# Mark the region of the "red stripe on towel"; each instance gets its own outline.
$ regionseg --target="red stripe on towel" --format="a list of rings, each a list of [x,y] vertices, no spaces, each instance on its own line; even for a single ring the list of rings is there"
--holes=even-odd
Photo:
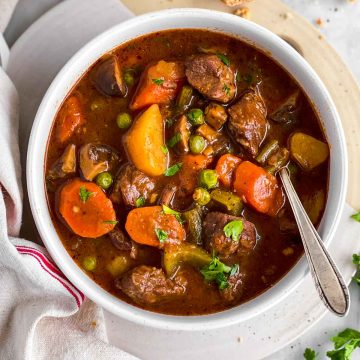
[[[25,247],[19,246],[15,246],[20,254],[30,255],[36,259],[42,268],[44,270],[52,277],[61,283],[64,288],[75,298],[78,307],[80,307],[84,299],[84,295],[78,290],[71,285],[66,278],[64,278],[57,268],[57,272],[53,272],[51,268],[47,264],[48,262],[45,257],[44,254],[37,250],[32,248]]]

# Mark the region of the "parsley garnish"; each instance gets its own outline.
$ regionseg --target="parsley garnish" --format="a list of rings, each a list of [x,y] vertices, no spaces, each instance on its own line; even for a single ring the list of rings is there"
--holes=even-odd
[[[119,222],[116,220],[107,220],[103,221],[103,223],[108,224],[114,224],[115,225]]]
[[[316,354],[314,350],[309,348],[306,348],[304,353],[303,355],[305,359],[306,360],[316,360]]]
[[[357,265],[357,272],[353,278],[353,279],[360,287],[360,255],[356,254],[353,254],[352,260],[355,265]]]
[[[158,238],[160,243],[164,243],[167,238],[168,238],[168,234],[163,230],[159,229],[155,229],[155,232]]]
[[[181,163],[182,162],[178,163],[170,167],[164,172],[164,176],[171,177],[169,176],[173,176],[179,172],[183,164]]]
[[[178,132],[168,140],[167,145],[167,146],[171,148],[175,146],[181,139],[181,134]]]
[[[169,128],[173,125],[174,121],[174,118],[168,118],[165,120],[165,124],[167,128]]]
[[[239,241],[241,233],[242,233],[243,229],[243,221],[241,220],[235,220],[231,221],[224,226],[223,230],[226,236],[227,237],[231,237],[233,241]]]
[[[360,222],[360,211],[357,213],[352,215],[351,218],[359,222]]]
[[[353,329],[348,328],[338,334],[330,340],[334,343],[334,350],[326,352],[328,357],[333,360],[350,360],[352,352],[357,348],[360,347],[360,332]]]
[[[229,96],[230,94],[230,89],[225,83],[223,86],[223,90],[225,94]]]
[[[145,198],[142,196],[141,196],[137,198],[135,202],[135,206],[137,207],[141,207],[144,206],[145,202]]]
[[[239,269],[239,265],[237,264],[232,267],[226,265],[220,261],[218,257],[213,256],[212,260],[209,265],[205,266],[200,271],[206,281],[215,281],[221,291],[229,286],[228,279],[231,276],[235,275]]]
[[[224,54],[220,53],[216,53],[217,57],[227,66],[230,66],[230,61]]]
[[[165,214],[170,215],[174,215],[180,224],[183,224],[184,222],[184,221],[181,217],[181,213],[172,209],[169,207],[165,205],[162,205],[162,209],[164,213]]]
[[[168,154],[168,149],[166,145],[162,145],[161,148],[162,151],[165,155]]]
[[[79,191],[79,195],[82,202],[84,203],[92,196],[93,196],[94,193],[89,191],[83,186],[81,186]]]
[[[153,80],[151,81],[157,85],[162,85],[164,81],[164,79],[160,78],[156,79],[151,79]]]

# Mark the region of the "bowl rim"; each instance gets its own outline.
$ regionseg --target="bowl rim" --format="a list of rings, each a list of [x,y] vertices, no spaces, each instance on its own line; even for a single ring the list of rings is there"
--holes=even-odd
[[[191,8],[183,8],[157,11],[138,16],[114,26],[96,37],[76,52],[55,77],[43,98],[34,120],[28,146],[26,175],[30,206],[37,228],[46,247],[53,259],[69,280],[95,302],[114,314],[131,321],[142,325],[171,330],[200,330],[217,328],[243,321],[260,314],[276,304],[297,287],[308,272],[304,255],[292,269],[272,287],[255,298],[243,304],[221,312],[207,315],[191,316],[178,316],[161,314],[142,309],[121,300],[104,290],[81,270],[66,251],[52,223],[46,200],[44,181],[44,163],[49,133],[55,116],[48,116],[49,113],[55,115],[64,98],[72,87],[98,58],[120,44],[141,35],[132,36],[125,35],[126,39],[115,46],[100,46],[124,31],[130,31],[155,21],[165,29],[195,28],[213,30],[229,34],[267,52],[272,45],[277,53],[271,52],[271,57],[277,61],[286,71],[290,72],[289,68],[281,63],[280,55],[287,57],[294,63],[293,70],[298,69],[306,81],[310,82],[319,97],[326,104],[328,116],[332,118],[331,123],[338,138],[338,149],[340,153],[335,155],[342,159],[336,174],[338,184],[336,194],[332,195],[337,202],[331,221],[325,225],[323,220],[318,231],[325,232],[324,241],[327,246],[331,240],[338,225],[345,201],[347,182],[347,154],[344,134],[336,108],[324,84],[306,60],[281,38],[261,26],[236,16],[212,10]],[[194,17],[207,21],[213,25],[186,26],[188,25],[173,27],[169,26],[169,20],[195,20]],[[220,26],[225,23],[234,25],[234,29],[225,31]],[[146,34],[161,30],[143,31],[139,30],[139,34]],[[92,52],[99,53],[91,62]],[[41,134],[48,127],[46,135]],[[330,179],[336,175],[330,172]],[[327,130],[322,120],[323,130]],[[297,82],[304,88],[297,77]],[[65,95],[59,97],[58,92]],[[262,40],[263,46],[258,45]],[[76,73],[75,68],[80,68]],[[41,157],[41,162],[37,161]],[[328,198],[326,212],[328,207]]]

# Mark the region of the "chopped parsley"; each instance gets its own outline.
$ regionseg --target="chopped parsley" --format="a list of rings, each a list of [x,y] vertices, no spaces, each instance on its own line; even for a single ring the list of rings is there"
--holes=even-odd
[[[156,235],[159,240],[160,243],[164,243],[168,237],[168,234],[163,230],[159,229],[155,229],[155,231]]]
[[[84,203],[92,196],[93,196],[94,193],[89,191],[84,187],[86,186],[81,186],[79,191],[79,195],[82,202]]]
[[[145,202],[145,198],[142,196],[141,196],[137,198],[135,202],[135,206],[137,207],[141,207],[144,206]]]
[[[111,224],[115,225],[119,222],[116,220],[106,220],[102,222],[106,224]]]
[[[228,279],[229,277],[234,275],[238,272],[239,268],[239,264],[236,264],[232,267],[226,265],[220,261],[218,257],[213,256],[212,260],[209,265],[203,267],[200,271],[203,276],[205,280],[210,282],[213,281],[217,284],[220,290],[224,290],[229,286]]]
[[[157,85],[162,85],[164,81],[164,79],[160,78],[156,78],[158,79],[152,79],[152,82],[156,84]]]
[[[360,222],[360,211],[357,213],[352,215],[351,218],[359,222]]]
[[[216,52],[217,57],[227,66],[230,66],[230,60],[223,54],[218,52],[217,54]]]
[[[331,340],[334,344],[334,350],[328,351],[326,356],[333,360],[350,360],[352,354],[355,349],[360,347],[360,332],[350,328],[348,328],[331,338]]]
[[[231,237],[233,241],[239,241],[241,233],[242,233],[243,229],[243,221],[241,220],[235,220],[231,221],[224,226],[223,230],[226,236],[227,237]]]
[[[360,255],[356,254],[353,254],[352,259],[353,262],[356,266],[357,264],[357,272],[354,276],[353,279],[360,287]]]
[[[176,164],[175,164],[170,167],[169,168],[165,170],[164,175],[168,177],[173,176],[179,172],[182,167],[183,164],[181,162]]]
[[[225,83],[223,86],[223,90],[226,95],[229,96],[230,94],[230,89]]]
[[[168,140],[167,145],[167,146],[171,148],[175,146],[181,139],[181,134],[178,132]]]
[[[168,118],[165,120],[165,124],[167,128],[169,128],[173,125],[174,121],[174,118]]]
[[[162,151],[165,155],[168,154],[168,149],[166,145],[162,145],[161,148]]]
[[[303,355],[305,360],[316,360],[316,356],[317,356],[314,350],[309,348],[306,348]]]
[[[172,209],[169,207],[165,205],[162,205],[162,209],[164,213],[165,214],[170,215],[174,215],[180,224],[183,224],[184,222],[184,221],[181,216],[181,213]]]

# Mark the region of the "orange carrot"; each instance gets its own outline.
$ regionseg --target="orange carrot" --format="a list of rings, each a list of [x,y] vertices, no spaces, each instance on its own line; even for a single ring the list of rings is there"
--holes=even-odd
[[[219,180],[225,187],[230,188],[233,180],[235,168],[240,164],[242,160],[238,157],[234,155],[230,154],[225,154],[220,157],[218,161],[215,169],[217,174],[218,174]]]
[[[262,168],[248,161],[243,161],[237,168],[235,174],[234,191],[244,198],[246,202],[250,204],[253,208],[262,213],[267,213],[273,205],[277,193],[279,188],[276,178]]]
[[[58,139],[61,143],[67,142],[71,137],[76,129],[85,122],[85,120],[80,101],[77,96],[70,96],[65,102],[60,111],[58,120],[57,124],[56,135]]]
[[[106,196],[100,187],[94,183],[80,180],[78,177],[68,182],[58,190],[57,203],[59,212],[67,224],[74,233],[82,237],[95,238],[102,236],[112,230],[116,224],[116,215],[111,201]]]
[[[135,94],[130,105],[131,110],[136,110],[152,104],[166,104],[171,102],[175,98],[180,87],[184,80],[185,76],[184,65],[180,62],[166,62],[162,60],[157,63],[147,68],[142,75]]]
[[[176,243],[184,241],[186,237],[186,233],[183,226],[182,226],[174,215],[164,213],[161,206],[153,206],[149,207],[143,207],[134,209],[129,212],[126,221],[125,228],[132,240],[138,243],[161,248],[165,244],[172,243]]]

